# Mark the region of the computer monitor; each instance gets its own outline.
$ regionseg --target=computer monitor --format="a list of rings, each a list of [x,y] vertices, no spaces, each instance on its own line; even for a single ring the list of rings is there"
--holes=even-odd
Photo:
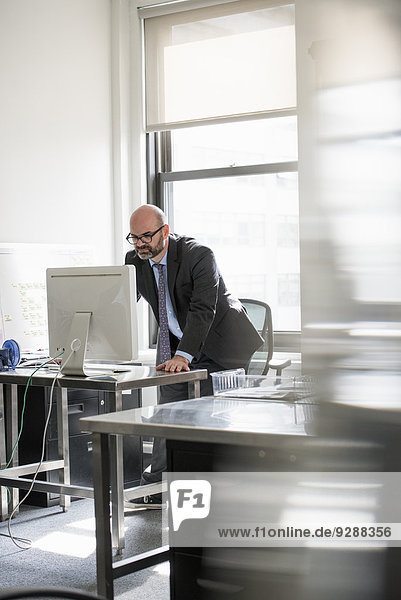
[[[107,361],[118,363],[136,360],[138,353],[136,304],[137,304],[135,271],[134,265],[122,266],[50,268],[46,270],[49,347],[50,356],[55,356],[63,352],[61,366],[62,374],[84,376],[93,374],[85,365],[86,360],[101,362]]]

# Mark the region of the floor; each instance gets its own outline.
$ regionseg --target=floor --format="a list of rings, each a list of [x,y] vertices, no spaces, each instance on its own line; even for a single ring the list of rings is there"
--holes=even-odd
[[[22,506],[20,514],[15,517],[11,524],[11,534],[16,538],[23,538],[31,541],[29,549],[22,549],[16,546],[9,537],[8,522],[0,523],[0,589],[4,591],[8,587],[21,587],[33,585],[49,585],[76,588],[96,593],[95,523],[93,501],[89,500],[73,501],[68,511],[64,513],[59,506],[44,508]],[[115,581],[115,597],[119,600],[169,600],[169,563],[163,563],[156,566],[121,578]],[[126,546],[122,558],[128,557],[162,545],[162,511],[156,510],[134,511],[127,510],[125,519],[126,535]],[[17,543],[25,548],[27,544],[15,539]]]

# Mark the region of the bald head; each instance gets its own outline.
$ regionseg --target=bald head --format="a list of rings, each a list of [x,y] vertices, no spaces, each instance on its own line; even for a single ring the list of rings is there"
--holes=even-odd
[[[130,219],[130,233],[135,236],[139,237],[135,247],[136,252],[139,257],[144,260],[151,258],[156,262],[159,262],[167,251],[169,230],[166,216],[160,208],[152,205],[142,205],[133,212]],[[150,241],[143,242],[140,238],[146,234],[153,234]]]
[[[149,224],[152,231],[157,228],[163,225],[167,224],[167,218],[163,211],[159,208],[152,205],[147,204],[141,206],[134,211],[131,216],[130,221],[130,225],[131,231],[133,234],[132,227],[133,223],[137,227],[141,223]],[[148,229],[146,227],[141,229],[146,232]]]

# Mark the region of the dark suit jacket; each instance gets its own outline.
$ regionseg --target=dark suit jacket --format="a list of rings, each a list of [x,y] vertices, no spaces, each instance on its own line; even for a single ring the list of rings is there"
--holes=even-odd
[[[177,348],[196,357],[202,352],[215,362],[228,369],[245,366],[253,353],[264,341],[253,326],[239,300],[230,295],[218,270],[213,253],[209,248],[201,245],[192,238],[181,236],[170,235],[169,240],[167,260],[168,286],[171,299],[183,335]],[[135,264],[138,298],[142,295],[151,306],[158,322],[158,304],[156,283],[149,261],[140,259],[134,250],[126,254],[125,264]]]

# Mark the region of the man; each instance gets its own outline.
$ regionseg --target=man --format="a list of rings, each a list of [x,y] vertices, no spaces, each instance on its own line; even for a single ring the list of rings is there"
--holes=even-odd
[[[193,238],[171,234],[165,214],[157,207],[150,205],[143,205],[133,212],[130,219],[130,234],[126,237],[135,249],[126,254],[125,264],[135,264],[138,299],[142,296],[150,305],[159,324],[159,333],[156,369],[171,372],[178,372],[204,368],[211,372],[235,368],[246,367],[252,355],[262,344],[263,340],[253,326],[240,302],[227,291],[211,250],[197,242]],[[164,440],[155,439],[150,473],[143,473],[142,483],[151,483],[161,480],[161,472],[166,469]],[[182,383],[160,387],[160,404],[187,399],[187,383]],[[213,394],[211,377],[201,382],[201,396]],[[166,312],[162,312],[165,304]]]

